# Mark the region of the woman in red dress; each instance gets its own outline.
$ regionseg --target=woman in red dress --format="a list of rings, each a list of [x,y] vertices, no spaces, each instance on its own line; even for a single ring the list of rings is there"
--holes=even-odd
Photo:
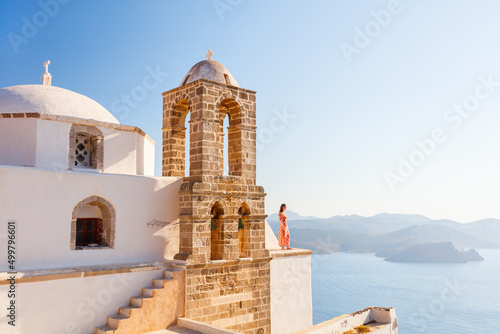
[[[279,235],[278,237],[279,241],[279,245],[283,251],[285,248],[290,249],[291,249],[289,245],[290,243],[290,236],[288,227],[287,222],[287,216],[285,213],[286,208],[287,210],[286,204],[282,204],[280,207],[279,216],[280,225],[279,226]]]

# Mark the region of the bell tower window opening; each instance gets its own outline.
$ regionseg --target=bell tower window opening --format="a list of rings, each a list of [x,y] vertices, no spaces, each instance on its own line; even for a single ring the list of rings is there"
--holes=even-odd
[[[185,134],[185,142],[184,153],[185,177],[191,176],[190,175],[190,165],[191,147],[190,143],[191,141],[191,137],[190,139],[191,133],[191,112],[187,112],[189,113],[186,115],[185,126],[186,129]]]
[[[228,115],[224,118],[223,125],[223,154],[222,158],[223,162],[223,175],[229,175],[229,115]]]
[[[239,105],[234,99],[225,99],[220,102],[218,121],[220,122],[219,133],[219,145],[220,149],[219,154],[219,171],[220,175],[238,176],[242,176],[242,165],[244,161],[242,154],[243,150],[242,143],[243,143],[241,122],[242,122],[242,113]]]
[[[188,74],[184,80],[181,86],[184,86],[187,82],[190,76],[190,74]]]
[[[224,74],[224,78],[227,85],[230,85],[231,84],[229,78],[229,77],[225,72]]]
[[[210,260],[222,260],[224,255],[223,254],[224,245],[223,236],[223,229],[224,221],[222,217],[224,213],[222,206],[218,201],[212,206],[211,213],[212,217],[211,222],[211,228],[210,232],[211,236],[211,243],[210,245],[211,249],[210,256]]]
[[[238,221],[238,246],[239,258],[244,258],[245,256],[245,247],[247,240],[245,240],[245,236],[247,238],[250,231],[245,231],[245,229],[244,224],[250,213],[250,209],[246,203],[242,203],[242,204],[238,211],[239,218]]]

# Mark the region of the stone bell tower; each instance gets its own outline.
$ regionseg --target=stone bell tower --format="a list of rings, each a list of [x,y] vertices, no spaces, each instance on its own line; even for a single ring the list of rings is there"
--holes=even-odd
[[[213,55],[210,49],[207,59],[195,64],[184,77],[180,86],[163,94],[163,176],[184,177],[180,192],[180,248],[175,260],[186,267],[186,317],[245,333],[270,333],[270,256],[265,247],[265,193],[263,188],[256,185],[256,92],[241,88],[228,70],[221,64],[210,59]],[[228,138],[228,175],[224,175],[224,136],[223,125],[225,117],[229,117]],[[190,112],[189,176],[185,177],[186,158],[185,153],[186,119]]]

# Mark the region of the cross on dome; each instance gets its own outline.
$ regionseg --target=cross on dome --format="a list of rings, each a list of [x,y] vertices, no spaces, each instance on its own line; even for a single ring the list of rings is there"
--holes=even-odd
[[[208,60],[212,60],[211,59],[214,54],[210,48],[206,56],[206,57]]]
[[[48,71],[48,67],[50,63],[50,61],[48,60],[45,62],[44,63],[45,71],[42,76],[41,79],[43,85],[46,86],[51,86],[51,75]]]

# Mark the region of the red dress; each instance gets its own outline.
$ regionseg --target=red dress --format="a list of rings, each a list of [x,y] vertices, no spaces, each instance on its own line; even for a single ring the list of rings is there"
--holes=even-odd
[[[288,227],[287,222],[287,217],[285,213],[280,211],[279,215],[279,219],[280,223],[279,228],[279,246],[284,247],[284,246],[289,247],[290,240],[290,236]]]

